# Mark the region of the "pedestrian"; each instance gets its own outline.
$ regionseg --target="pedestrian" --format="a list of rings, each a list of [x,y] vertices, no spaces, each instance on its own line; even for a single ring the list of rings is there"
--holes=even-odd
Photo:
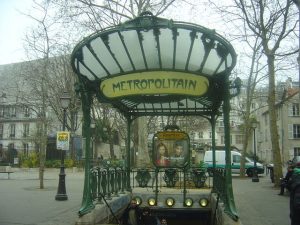
[[[152,214],[152,213],[149,207],[145,207],[142,212],[142,216],[141,219],[142,223],[140,224],[145,225],[161,225],[161,224],[158,218]]]
[[[280,191],[281,192],[277,195],[284,195],[284,191],[286,187],[289,191],[289,188],[290,180],[292,176],[294,167],[293,166],[291,163],[288,163],[287,173],[286,174],[284,178],[281,178]]]
[[[164,218],[162,218],[160,223],[162,224],[160,225],[167,225],[167,220]]]
[[[141,217],[140,209],[135,199],[132,199],[130,203],[125,210],[122,219],[122,225],[139,225],[141,224],[140,215]]]
[[[291,225],[299,225],[300,223],[300,162],[298,162],[295,167],[290,181],[290,213]]]

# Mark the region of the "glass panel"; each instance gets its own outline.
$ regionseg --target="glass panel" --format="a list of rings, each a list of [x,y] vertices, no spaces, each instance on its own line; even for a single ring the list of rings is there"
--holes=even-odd
[[[161,35],[159,36],[160,40],[160,44],[162,63],[162,67],[166,69],[171,69],[173,65],[173,54],[174,50],[173,49],[174,41],[172,37],[172,31],[168,29],[160,29]]]
[[[213,49],[211,50],[204,67],[203,69],[203,73],[209,75],[213,75],[213,74],[215,71],[220,62],[221,61],[219,56],[217,54],[215,49]]]
[[[109,45],[112,52],[114,53],[115,57],[118,61],[124,71],[132,71],[133,69],[128,56],[125,51],[124,46],[118,34],[119,33],[114,33],[109,36]]]
[[[120,73],[120,70],[118,66],[113,58],[111,54],[104,43],[101,38],[97,38],[91,42],[91,45],[95,52],[97,56],[109,72],[111,74],[115,74]],[[102,75],[102,74],[103,73],[99,74]]]
[[[83,60],[86,66],[96,75],[100,78],[106,76],[107,74],[105,70],[103,69],[94,56],[86,46],[84,46],[83,49],[84,60]]]
[[[223,72],[224,71],[226,67],[225,66],[225,61],[224,61],[219,68],[217,72],[218,73]]]
[[[175,68],[178,69],[185,69],[185,67],[187,59],[190,46],[191,43],[190,32],[189,30],[182,29],[178,29],[178,31],[179,35],[177,36],[176,55],[176,61]]]
[[[232,62],[232,57],[229,53],[226,59],[227,59],[227,65],[228,67],[232,66],[233,60]],[[224,66],[224,71],[225,69],[225,64]]]
[[[76,69],[80,72],[80,73],[88,78],[88,79],[93,81],[94,79],[95,81],[95,77],[83,66],[81,62],[79,62],[79,68]],[[76,58],[75,63],[76,67],[77,66],[77,62],[78,62]]]
[[[159,68],[158,49],[158,45],[155,39],[155,37],[153,33],[153,30],[150,30],[146,32],[141,32],[141,33],[143,36],[143,40],[142,42],[144,49],[147,62],[148,68],[155,69]]]
[[[144,69],[145,69],[145,66],[141,50],[140,46],[137,32],[134,30],[130,31],[125,31],[121,33],[123,35],[124,39],[124,41],[128,49],[130,55],[133,61],[134,65],[137,70]]]
[[[194,42],[194,43],[190,59],[188,67],[189,70],[194,71],[199,70],[200,68],[201,63],[202,63],[205,52],[205,51],[202,40],[201,39],[202,33],[197,33],[197,36]]]

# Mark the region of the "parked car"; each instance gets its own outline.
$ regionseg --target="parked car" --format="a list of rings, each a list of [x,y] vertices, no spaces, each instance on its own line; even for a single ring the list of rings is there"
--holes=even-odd
[[[231,165],[232,173],[236,174],[240,173],[241,153],[240,153],[236,151],[231,151]],[[216,161],[216,168],[225,168],[226,163],[225,156],[225,150],[217,150],[215,151]],[[245,171],[248,176],[251,177],[253,176],[254,164],[253,160],[250,159],[246,157],[245,160],[246,160],[245,165]],[[213,153],[210,149],[210,151],[206,151],[204,157],[204,163],[206,163],[208,170],[213,167]],[[257,173],[259,174],[263,174],[264,172],[264,166],[260,163],[257,162],[256,165]]]

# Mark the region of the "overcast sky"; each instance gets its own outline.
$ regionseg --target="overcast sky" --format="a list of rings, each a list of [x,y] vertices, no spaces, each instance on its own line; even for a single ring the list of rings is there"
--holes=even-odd
[[[23,52],[23,47],[22,40],[26,31],[26,27],[29,27],[30,21],[27,17],[20,14],[17,10],[21,11],[26,12],[28,11],[31,5],[31,0],[0,0],[0,64],[8,64],[10,63],[24,61],[26,58]]]
[[[32,23],[33,21],[20,12],[29,13],[32,6],[32,0],[0,0],[0,65],[4,64],[8,64],[16,62],[26,61],[27,59],[24,53],[23,46],[23,41],[26,31]],[[195,22],[201,25],[206,26],[212,29],[215,29],[220,32],[221,30],[217,27],[218,23],[214,23],[215,19],[211,19],[213,14],[208,14],[207,9],[207,4],[206,7],[202,8],[202,12],[200,16],[198,13],[192,12],[185,8],[181,9],[174,13],[176,20],[180,20],[190,22]],[[207,19],[209,16],[209,20]]]

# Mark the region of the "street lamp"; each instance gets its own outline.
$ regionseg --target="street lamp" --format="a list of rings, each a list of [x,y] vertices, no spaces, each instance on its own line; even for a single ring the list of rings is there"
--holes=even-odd
[[[256,120],[253,120],[251,124],[251,126],[253,130],[253,137],[254,153],[254,166],[253,171],[252,182],[259,182],[258,174],[257,173],[257,169],[256,154],[256,140],[255,129],[257,128],[257,124],[258,124]]]
[[[56,193],[55,199],[60,201],[67,200],[68,198],[67,193],[66,195],[65,178],[65,174],[64,157],[64,153],[62,148],[61,151],[61,163],[59,177],[59,181],[57,195]],[[66,111],[69,106],[70,100],[71,99],[68,93],[66,92],[64,92],[62,96],[60,98],[60,102],[63,109],[63,131],[65,131],[66,127]]]

